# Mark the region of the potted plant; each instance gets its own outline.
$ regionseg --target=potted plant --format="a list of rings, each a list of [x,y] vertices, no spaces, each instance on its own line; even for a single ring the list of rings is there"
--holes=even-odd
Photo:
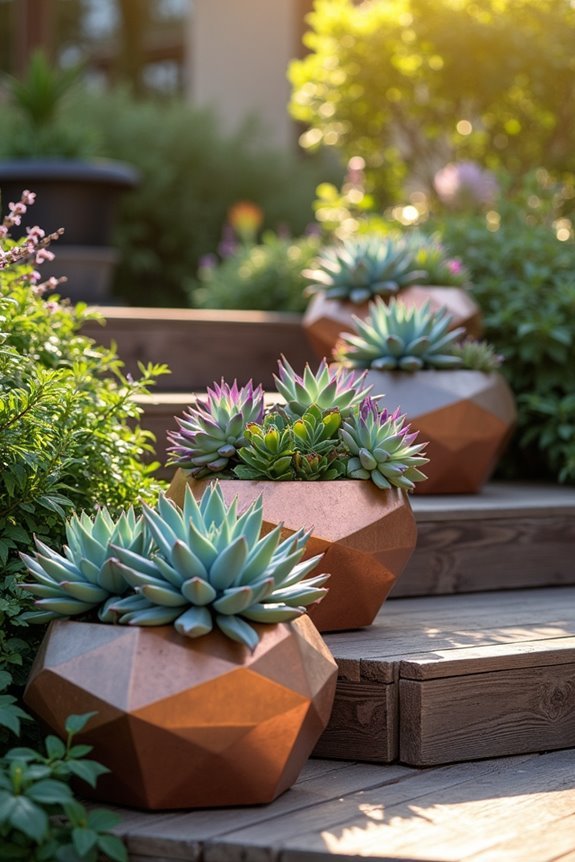
[[[323,360],[315,373],[308,365],[301,376],[282,357],[275,380],[277,400],[283,403],[265,403],[262,387],[215,384],[207,390],[207,398],[198,398],[178,420],[179,431],[169,433],[171,462],[178,467],[167,494],[181,505],[187,484],[199,497],[212,476],[219,476],[223,495],[229,501],[236,495],[245,504],[263,494],[264,529],[273,531],[281,521],[285,532],[295,532],[302,523],[312,528],[307,554],[324,553],[324,565],[330,573],[330,590],[324,601],[309,609],[310,616],[321,632],[369,626],[413,553],[417,529],[407,494],[424,477],[419,468],[427,462],[424,443],[415,443],[415,438],[397,411],[389,412],[369,397],[364,375],[329,368]]]
[[[419,307],[428,301],[433,309],[445,308],[450,314],[453,328],[463,326],[469,335],[478,336],[481,332],[481,315],[477,303],[465,289],[467,272],[459,261],[450,259],[438,241],[418,233],[407,238],[385,237],[374,234],[358,235],[336,246],[325,248],[318,256],[315,267],[308,269],[304,272],[310,283],[307,291],[313,296],[303,317],[303,326],[312,346],[320,357],[330,355],[338,339],[340,332],[353,330],[353,317],[366,318],[369,302],[378,296],[385,300],[400,295],[406,305]]]
[[[23,699],[54,730],[61,734],[69,711],[97,712],[79,740],[94,746],[94,755],[112,771],[98,786],[99,798],[146,809],[208,807],[269,802],[293,783],[328,721],[335,692],[337,666],[311,621],[304,614],[306,606],[323,598],[327,574],[304,579],[320,559],[317,555],[302,562],[308,535],[301,530],[283,538],[281,527],[261,537],[262,505],[259,498],[238,515],[236,500],[227,506],[216,481],[197,500],[187,491],[182,510],[162,494],[155,508],[145,506],[139,518],[130,507],[115,521],[104,507],[94,518],[75,514],[67,523],[67,543],[62,555],[38,540],[36,556],[21,555],[33,580],[21,587],[35,595],[35,608],[26,616],[30,622],[52,621],[34,665]]]
[[[83,131],[65,122],[66,100],[77,86],[80,72],[77,68],[60,70],[51,66],[43,53],[37,50],[32,56],[23,80],[5,76],[3,80],[9,103],[16,110],[16,124],[8,146],[2,147],[7,158],[0,162],[0,189],[2,200],[19,200],[24,189],[34,189],[38,196],[34,216],[37,222],[22,220],[22,230],[39,222],[49,234],[65,225],[65,234],[58,246],[58,262],[51,269],[49,264],[43,269],[47,275],[66,276],[68,281],[61,292],[74,300],[103,301],[108,295],[117,254],[112,246],[112,236],[117,208],[121,194],[135,186],[138,179],[137,171],[131,166],[122,162],[93,158],[94,143]]]
[[[425,485],[416,489],[423,493],[477,493],[490,477],[511,434],[516,420],[515,399],[503,376],[497,371],[501,360],[487,343],[470,340],[460,341],[464,329],[450,330],[451,320],[446,311],[433,311],[428,303],[422,307],[408,307],[399,298],[387,304],[379,298],[369,305],[369,316],[364,320],[355,318],[355,333],[343,333],[334,353],[335,360],[342,368],[367,370],[366,380],[376,393],[383,393],[401,406],[411,424],[428,440],[430,462]]]

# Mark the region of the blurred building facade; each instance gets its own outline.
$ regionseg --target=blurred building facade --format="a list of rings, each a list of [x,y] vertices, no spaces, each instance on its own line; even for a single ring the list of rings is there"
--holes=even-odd
[[[215,112],[224,130],[232,131],[250,116],[258,117],[271,142],[284,147],[295,146],[296,132],[288,114],[289,86],[286,75],[290,60],[303,53],[302,40],[305,16],[311,9],[314,0],[0,0],[0,69],[18,74],[24,70],[31,51],[40,46],[58,63],[85,62],[88,76],[103,87],[120,81],[128,83],[136,94],[180,94],[197,106],[208,106]]]

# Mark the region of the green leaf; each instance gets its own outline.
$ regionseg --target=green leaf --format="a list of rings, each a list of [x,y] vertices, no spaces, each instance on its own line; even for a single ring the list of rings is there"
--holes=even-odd
[[[48,830],[48,817],[45,811],[29,799],[24,796],[15,797],[14,804],[10,813],[8,820],[13,827],[38,843],[44,839]]]
[[[57,736],[50,735],[46,738],[45,743],[46,750],[48,757],[52,760],[62,759],[66,753],[66,747],[62,741]]]
[[[94,761],[87,761],[69,761],[68,766],[70,772],[87,783],[92,787],[95,787],[99,776],[108,773],[110,770],[106,767]]]
[[[110,835],[106,835],[98,837],[98,847],[108,858],[114,862],[128,862],[128,857],[127,850],[121,839],[116,836]]]
[[[106,809],[94,809],[88,813],[88,824],[90,828],[98,832],[108,831],[114,828],[121,820],[119,815]]]
[[[71,798],[72,792],[69,786],[60,781],[47,779],[38,782],[30,786],[26,792],[28,797],[34,801],[45,805],[58,804],[63,804]]]
[[[71,715],[67,717],[65,724],[65,729],[68,734],[74,735],[83,730],[92,717],[97,716],[97,710],[79,715]]]
[[[84,827],[75,827],[72,831],[72,840],[75,848],[79,855],[82,857],[86,856],[97,844],[98,840],[98,834],[92,829]]]

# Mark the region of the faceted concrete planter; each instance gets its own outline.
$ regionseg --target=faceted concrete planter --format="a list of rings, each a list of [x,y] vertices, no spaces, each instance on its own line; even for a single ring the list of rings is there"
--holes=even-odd
[[[399,406],[415,430],[420,431],[420,441],[429,441],[426,454],[431,461],[422,468],[428,479],[416,485],[416,494],[477,493],[489,479],[512,433],[516,419],[515,402],[509,386],[500,374],[466,370],[437,371],[425,370],[413,373],[369,371],[365,383],[373,385],[371,395],[385,395],[383,405]]]
[[[279,482],[224,479],[220,484],[227,503],[237,496],[240,510],[248,506],[258,495],[263,494],[264,530],[269,531],[282,521],[287,536],[302,527],[314,529],[306,550],[306,558],[324,552],[320,571],[331,573],[328,594],[316,605],[309,609],[309,615],[320,632],[352,629],[370,625],[411,556],[415,547],[417,531],[414,517],[407,495],[398,489],[380,491],[370,481],[340,480],[328,482]],[[200,496],[209,480],[193,480],[184,470],[177,470],[167,495],[181,506],[186,482],[190,484],[196,497]]]
[[[312,347],[319,358],[329,358],[341,332],[353,331],[353,315],[363,319],[368,315],[368,302],[360,305],[326,298],[323,294],[316,294],[310,302],[303,317],[302,324]],[[402,290],[397,296],[408,306],[420,306],[429,301],[432,312],[444,308],[452,316],[452,328],[463,326],[469,336],[479,337],[482,331],[480,310],[474,299],[463,288],[435,286],[413,286]]]
[[[98,711],[77,740],[94,746],[93,756],[113,771],[101,777],[92,795],[105,801],[148,809],[211,807],[268,803],[293,784],[330,718],[338,668],[312,622],[305,616],[286,624],[256,626],[262,638],[253,653],[216,631],[200,639],[183,638],[171,627],[146,628],[64,621],[51,624],[34,665],[25,694],[26,704],[56,733],[63,736],[66,715]]]

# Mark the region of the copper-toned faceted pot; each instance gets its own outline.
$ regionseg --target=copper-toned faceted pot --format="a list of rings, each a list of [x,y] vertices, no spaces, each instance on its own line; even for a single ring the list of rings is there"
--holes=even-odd
[[[112,771],[99,779],[92,797],[146,810],[250,805],[270,802],[293,784],[328,722],[333,703],[337,673],[335,661],[312,623],[305,615],[290,623],[255,626],[262,637],[254,652],[215,631],[199,639],[183,638],[171,626],[148,628],[65,621],[51,623],[37,657],[25,693],[25,703],[56,733],[64,736],[67,715],[97,711],[77,740],[94,746],[92,755]]]
[[[302,324],[313,349],[319,358],[330,358],[341,332],[350,332],[354,330],[353,316],[365,319],[368,315],[368,302],[357,305],[347,301],[329,299],[322,293],[318,293],[311,300],[303,317]],[[463,327],[468,336],[479,337],[482,332],[481,314],[479,307],[471,295],[462,288],[454,287],[415,285],[401,290],[397,297],[409,307],[419,307],[428,302],[433,313],[443,309],[452,316],[452,328]]]
[[[312,529],[312,535],[307,544],[305,558],[324,553],[318,571],[330,573],[327,595],[307,612],[321,633],[370,626],[415,549],[417,532],[414,516],[406,493],[397,489],[382,491],[369,481],[353,480],[317,481],[255,481],[224,479],[219,482],[227,503],[237,496],[240,510],[246,507],[262,493],[263,501],[264,531],[269,531],[282,521],[286,536],[301,528]],[[196,497],[200,497],[210,479],[194,480],[183,470],[177,470],[167,494],[178,504],[182,506],[186,482],[190,485]]]
[[[425,370],[412,373],[400,372],[368,371],[365,384],[372,385],[371,396],[383,395],[382,405],[400,409],[414,429],[421,433],[418,441],[429,441],[426,453],[431,461],[422,468],[428,479],[416,485],[415,494],[478,493],[492,474],[511,436],[516,420],[515,402],[511,390],[501,374],[466,370]]]

